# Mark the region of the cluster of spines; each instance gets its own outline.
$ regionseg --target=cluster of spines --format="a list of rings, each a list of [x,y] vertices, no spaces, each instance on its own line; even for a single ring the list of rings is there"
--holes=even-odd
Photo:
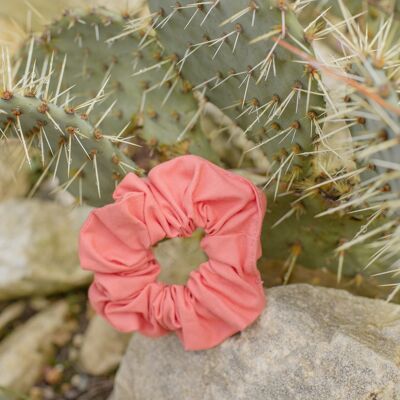
[[[342,0],[338,0],[339,8],[342,14],[342,20],[337,23],[331,22],[329,18],[323,17],[326,28],[317,33],[313,38],[326,39],[333,36],[338,55],[329,63],[322,63],[320,68],[347,88],[347,92],[340,101],[335,104],[335,111],[326,117],[326,121],[344,121],[343,129],[349,129],[352,137],[345,147],[347,152],[352,152],[357,168],[352,171],[340,171],[335,179],[337,183],[345,181],[351,174],[358,184],[352,185],[351,190],[341,193],[336,204],[318,215],[323,216],[344,213],[356,216],[366,212],[370,215],[354,237],[340,245],[336,251],[344,253],[359,245],[375,249],[365,267],[370,268],[379,261],[386,265],[386,271],[377,273],[380,277],[392,275],[394,279],[399,272],[398,263],[400,253],[398,228],[400,207],[400,136],[399,77],[400,47],[397,40],[399,27],[395,15],[387,16],[384,11],[372,31],[367,25],[363,27],[357,20],[362,14],[352,15]],[[394,289],[389,298],[394,297],[400,289],[400,285],[394,282]],[[347,34],[342,33],[345,27]]]
[[[2,124],[1,132],[2,140],[6,140],[10,136],[16,136],[21,142],[24,148],[26,161],[30,164],[31,152],[36,148],[40,154],[43,167],[43,173],[36,186],[52,171],[61,181],[61,189],[71,191],[78,199],[80,203],[85,201],[95,205],[100,205],[110,201],[116,183],[129,171],[137,171],[135,164],[118,149],[118,143],[124,141],[121,137],[122,132],[113,136],[106,135],[101,130],[102,117],[95,125],[90,123],[89,118],[92,110],[102,98],[104,88],[100,89],[97,95],[93,98],[73,107],[68,104],[58,105],[57,101],[59,96],[49,90],[53,72],[50,62],[49,69],[40,77],[35,76],[35,70],[30,68],[29,62],[24,74],[18,83],[14,84],[12,80],[11,62],[3,50],[3,88],[0,98],[0,120]]]
[[[39,148],[44,170],[43,179],[50,169],[64,182],[61,187],[77,195],[80,202],[84,200],[94,205],[100,205],[110,201],[114,185],[110,175],[117,181],[129,171],[136,170],[135,164],[117,148],[135,145],[132,139],[139,134],[147,139],[150,143],[171,144],[184,137],[189,137],[190,150],[218,162],[198,126],[199,108],[185,82],[172,82],[170,77],[172,58],[164,56],[158,45],[144,32],[130,32],[124,40],[118,40],[125,21],[124,17],[104,10],[88,12],[67,12],[58,20],[52,23],[40,37],[31,37],[22,50],[12,72],[11,62],[3,50],[4,80],[3,97],[21,103],[20,110],[25,114],[40,115],[35,119],[43,122],[43,126],[37,127],[37,121],[32,121],[33,126],[25,126],[16,121],[20,128],[18,136],[26,149],[26,156],[29,162],[28,146]],[[27,100],[37,98],[41,100],[41,105],[28,111],[22,95]],[[93,162],[95,175],[92,180],[82,178],[88,175],[88,160]],[[23,134],[27,131],[35,133],[28,145]],[[56,144],[54,135],[47,135],[48,125],[60,137]],[[5,111],[10,112],[10,106],[4,103]],[[63,120],[70,120],[69,126],[64,126]],[[17,84],[12,83],[14,74],[17,78]],[[53,145],[45,150],[48,142]],[[57,113],[58,120],[53,116],[53,112]],[[89,139],[95,145],[88,145]],[[94,193],[93,183],[97,185]],[[58,112],[62,108],[64,113]]]
[[[273,170],[277,177],[283,178],[286,174],[281,171],[298,163],[306,170],[308,157],[303,157],[303,153],[312,150],[312,129],[318,122],[316,117],[323,105],[322,96],[315,93],[315,83],[319,77],[314,70],[295,62],[291,54],[281,49],[278,42],[283,38],[296,42],[302,42],[299,27],[288,8],[283,2],[270,2],[266,5],[253,1],[242,1],[231,7],[225,2],[217,1],[183,4],[178,2],[169,8],[170,2],[151,1],[150,6],[154,11],[151,26],[158,32],[158,36],[168,52],[178,55],[177,67],[179,72],[192,82],[194,89],[202,91],[207,98],[238,123],[248,137],[256,142],[252,149],[260,148],[275,160]],[[295,174],[288,174],[287,181],[292,181]],[[243,49],[248,49],[248,57],[243,57]],[[299,43],[306,48],[307,43]],[[179,33],[180,28],[185,35]],[[252,66],[247,64],[254,61]]]

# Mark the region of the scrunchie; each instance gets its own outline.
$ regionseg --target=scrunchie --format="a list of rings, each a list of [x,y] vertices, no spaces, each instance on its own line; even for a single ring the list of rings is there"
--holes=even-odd
[[[260,234],[266,203],[264,194],[249,181],[196,156],[182,156],[161,164],[152,169],[147,178],[140,178],[133,174],[128,174],[117,187],[113,195],[115,203],[92,211],[81,230],[80,239],[80,257],[82,268],[96,272],[94,280],[89,290],[89,298],[94,309],[120,331],[138,331],[149,336],[156,337],[172,331],[176,332],[186,350],[196,350],[207,349],[217,345],[233,334],[242,330],[257,318],[265,306],[265,295],[256,262],[261,255]],[[168,285],[157,281],[160,267],[151,250],[152,246],[164,238],[189,237],[198,226],[206,231],[200,245],[210,259],[192,272],[186,285]]]

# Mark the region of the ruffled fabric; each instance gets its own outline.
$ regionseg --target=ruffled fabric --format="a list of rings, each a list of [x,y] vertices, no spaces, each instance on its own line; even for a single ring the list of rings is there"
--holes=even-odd
[[[145,179],[129,173],[118,186],[113,195],[115,202],[92,212],[82,228],[80,236],[80,258],[82,267],[95,273],[94,280],[89,290],[89,297],[94,309],[120,331],[138,331],[149,336],[156,337],[172,331],[176,332],[186,350],[196,350],[207,349],[217,345],[233,334],[244,329],[258,317],[265,305],[265,297],[256,262],[261,255],[260,234],[266,203],[264,194],[249,181],[196,156],[182,156],[155,167]],[[152,246],[164,238],[189,237],[197,227],[204,228],[205,236],[200,243],[209,260],[191,273],[186,285],[168,285],[157,281],[160,267],[152,252]]]

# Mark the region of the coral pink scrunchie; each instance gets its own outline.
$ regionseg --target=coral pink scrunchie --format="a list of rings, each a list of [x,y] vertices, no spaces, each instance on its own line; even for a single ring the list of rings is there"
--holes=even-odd
[[[140,178],[133,174],[128,174],[114,191],[114,203],[92,211],[81,230],[80,241],[80,257],[82,267],[95,272],[94,281],[89,290],[90,301],[96,311],[120,331],[139,331],[146,335],[156,337],[175,330],[186,350],[208,349],[220,343],[233,334],[244,329],[258,317],[265,305],[265,297],[256,262],[261,255],[260,234],[266,204],[265,195],[249,181],[196,156],[182,156],[159,165],[150,171],[148,178]],[[150,248],[164,238],[189,237],[196,227],[203,227],[206,233],[200,245],[210,259],[192,272],[186,285],[168,285],[157,281],[160,267]]]

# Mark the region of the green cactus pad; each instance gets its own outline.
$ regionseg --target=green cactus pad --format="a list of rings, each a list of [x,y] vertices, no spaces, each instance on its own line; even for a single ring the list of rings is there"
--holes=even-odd
[[[87,14],[80,12],[67,12],[63,17],[51,24],[39,38],[34,38],[32,55],[30,56],[32,39],[28,40],[21,52],[22,60],[19,70],[19,79],[25,74],[27,63],[35,64],[38,77],[44,66],[49,64],[54,53],[53,65],[54,75],[48,92],[53,96],[73,88],[57,98],[57,104],[65,104],[68,95],[70,98],[69,105],[79,104],[95,96],[106,80],[103,99],[91,112],[90,121],[94,124],[103,119],[101,128],[105,133],[116,135],[130,124],[129,132],[139,133],[148,140],[163,144],[175,144],[178,139],[186,139],[190,142],[189,151],[213,159],[213,154],[197,123],[198,105],[192,94],[178,76],[168,79],[158,88],[160,81],[166,76],[172,62],[162,54],[161,49],[151,37],[143,41],[143,31],[124,35],[125,17],[100,8]]]
[[[276,41],[279,37],[296,46],[311,51],[303,38],[302,29],[293,13],[278,2],[238,0],[233,2],[224,0],[204,3],[187,1],[174,3],[170,0],[149,0],[158,37],[168,53],[178,55],[177,67],[196,89],[204,90],[207,98],[221,109],[239,125],[251,139],[259,145],[270,157],[282,159],[282,154],[290,155],[312,150],[312,141],[315,130],[315,119],[323,105],[323,98],[316,93],[316,72],[297,60],[295,56],[282,48]]]
[[[325,268],[341,276],[353,277],[358,274],[368,277],[372,274],[386,271],[392,260],[378,260],[365,269],[374,255],[376,250],[373,246],[368,246],[368,240],[363,241],[343,251],[337,251],[338,248],[353,240],[356,236],[360,237],[364,233],[363,229],[372,213],[368,212],[353,214],[330,215],[319,218],[314,217],[329,207],[329,201],[323,199],[319,196],[312,197],[299,202],[293,197],[287,196],[270,203],[262,236],[263,256],[270,260],[286,262],[292,257],[296,257],[295,263],[314,269]],[[382,216],[369,226],[369,231],[391,222],[386,217]],[[372,238],[377,241],[382,238],[391,229],[389,228]],[[382,282],[386,283],[388,276],[382,276]]]
[[[104,137],[86,120],[79,115],[52,104],[44,102],[30,94],[26,96],[8,91],[4,91],[0,98],[0,124],[4,137],[15,136],[23,143],[26,152],[25,157],[29,160],[29,149],[34,147],[39,149],[46,169],[51,170],[59,178],[63,188],[69,191],[83,201],[95,206],[101,206],[111,201],[115,185],[126,173],[135,170],[135,164],[129,159],[108,139]]]

